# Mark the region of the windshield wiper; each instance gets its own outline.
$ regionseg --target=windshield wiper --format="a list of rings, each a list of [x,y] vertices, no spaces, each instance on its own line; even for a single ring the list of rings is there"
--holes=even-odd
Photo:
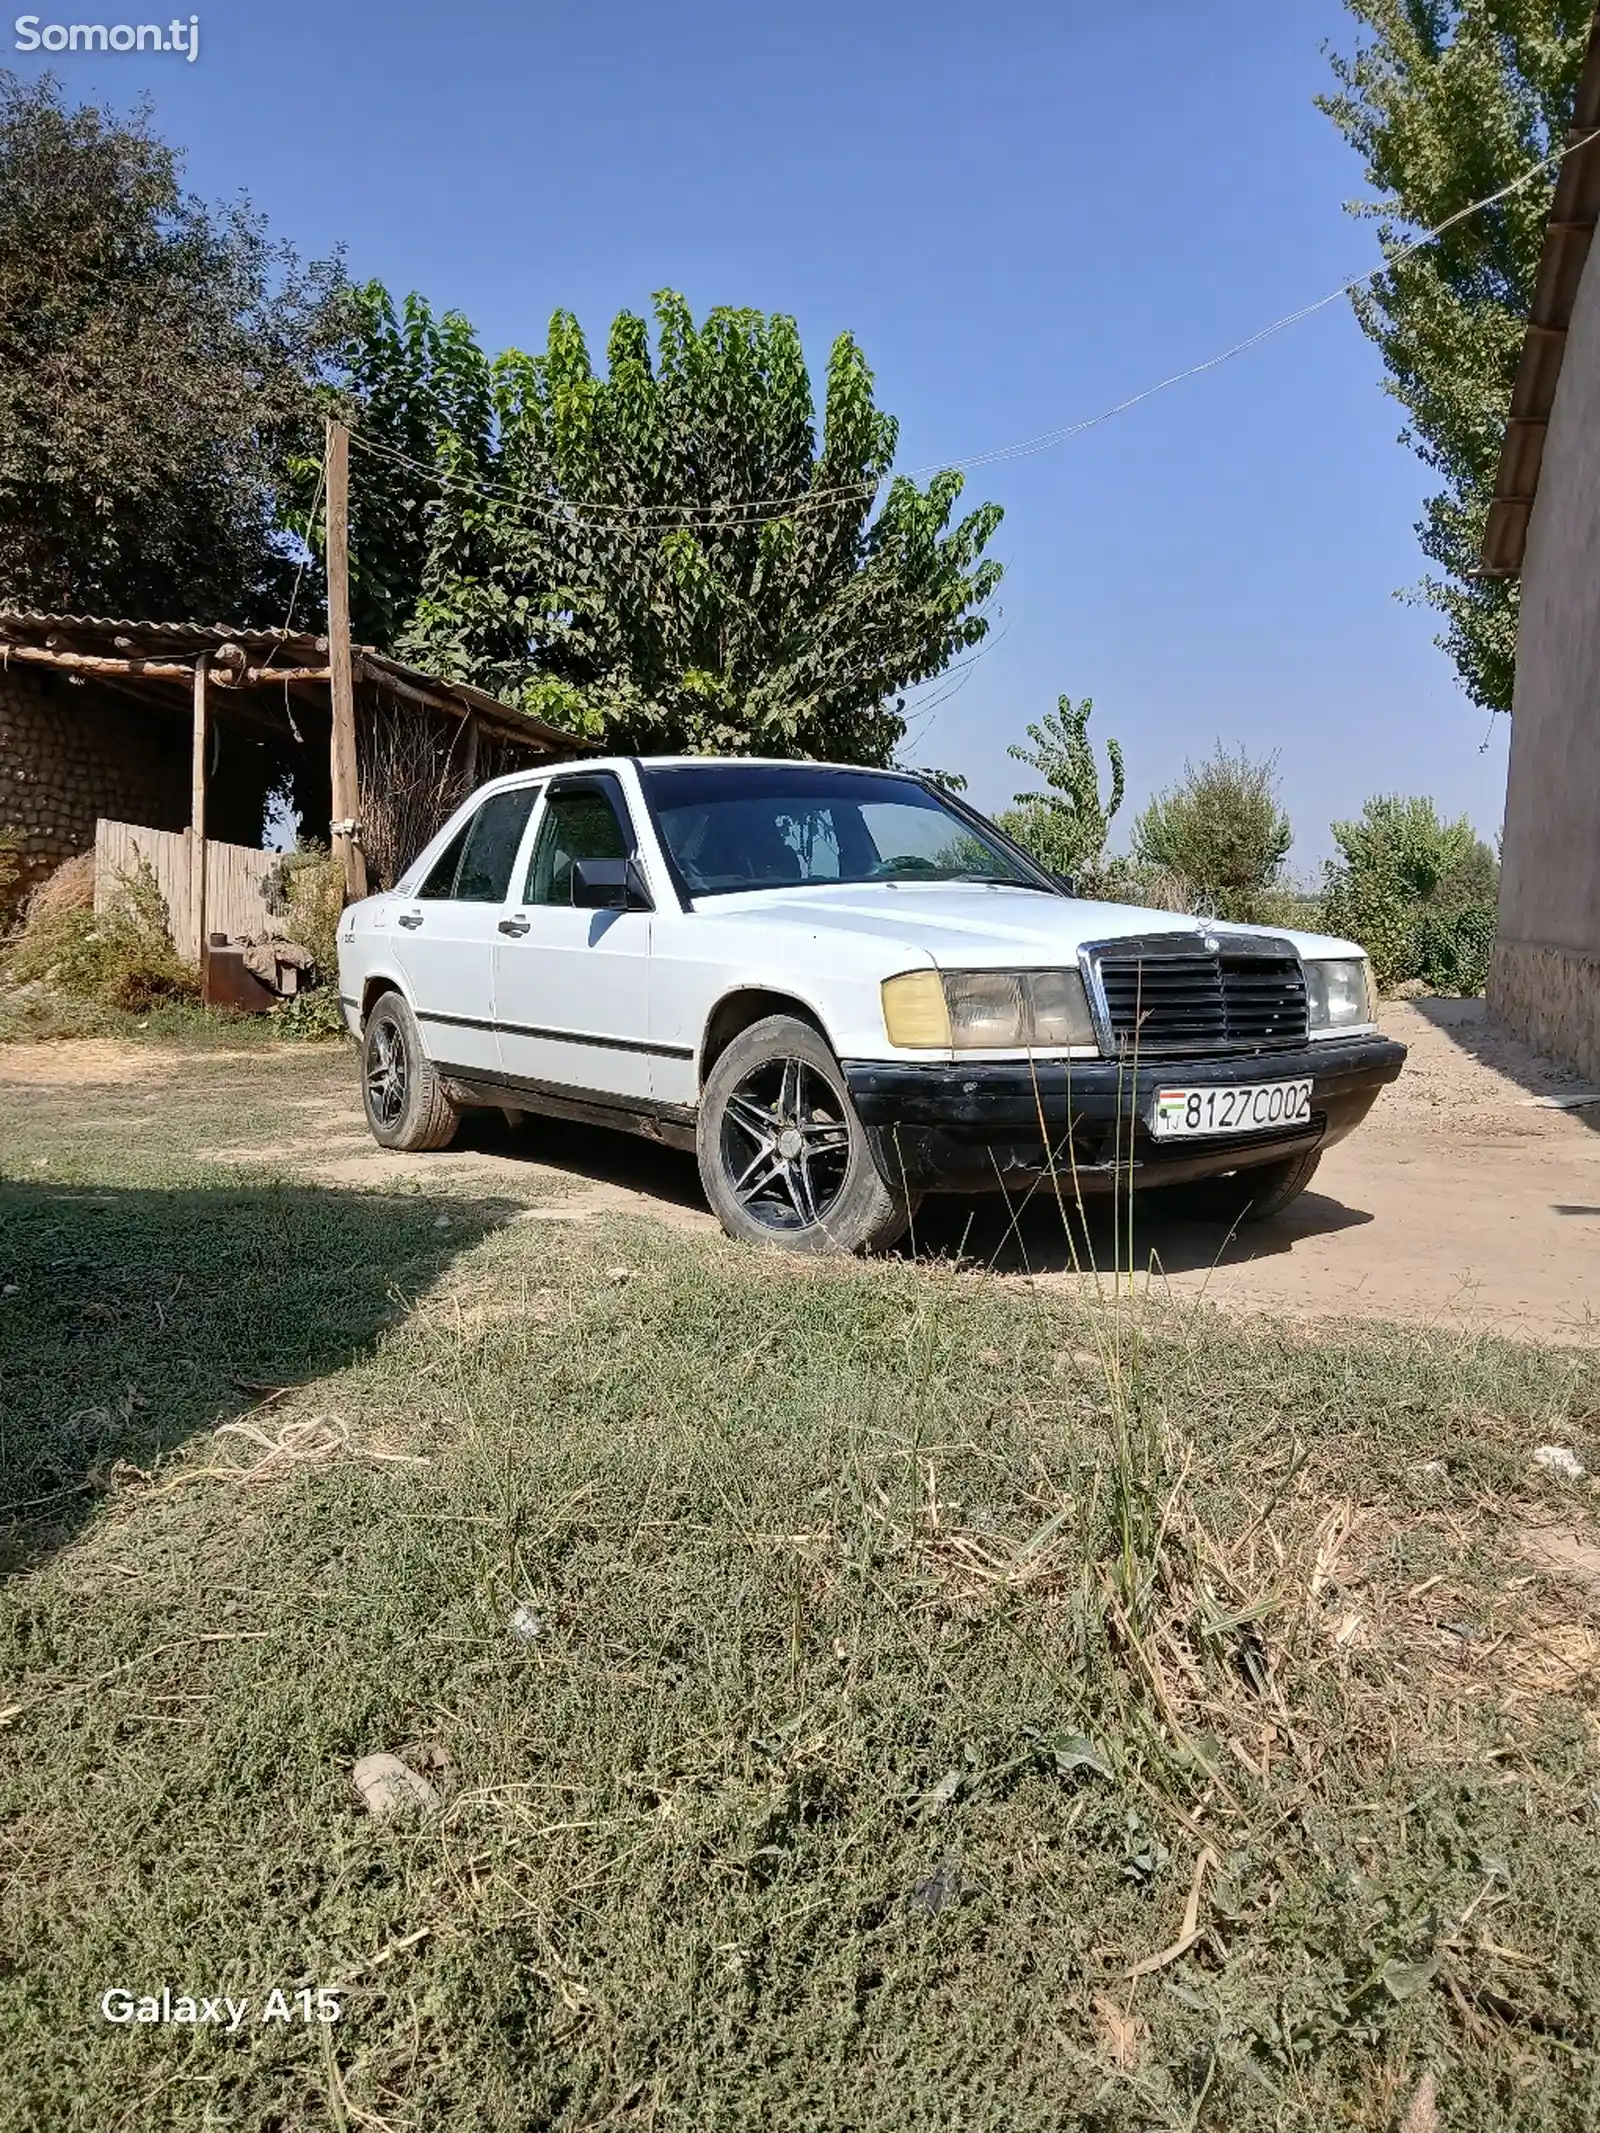
[[[1040,893],[1058,894],[1058,890],[1053,886],[1019,877],[1006,877],[964,873],[944,878],[970,882],[979,885],[992,885],[1025,889]]]

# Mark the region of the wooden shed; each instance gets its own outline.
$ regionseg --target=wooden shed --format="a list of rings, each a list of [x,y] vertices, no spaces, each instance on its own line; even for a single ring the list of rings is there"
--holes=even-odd
[[[390,883],[465,794],[490,776],[583,752],[585,743],[469,685],[426,674],[365,646],[351,648],[347,719],[338,716],[335,666],[326,636],[197,622],[132,621],[0,610],[0,829],[17,833],[24,882],[40,880],[64,860],[93,848],[100,819],[186,834],[201,862],[190,870],[197,909],[175,917],[175,933],[203,942],[207,840],[259,849],[271,803],[298,813],[305,834],[332,837],[354,892]]]

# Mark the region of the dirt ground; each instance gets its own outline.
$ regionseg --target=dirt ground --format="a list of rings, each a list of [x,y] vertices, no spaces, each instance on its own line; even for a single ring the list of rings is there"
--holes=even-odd
[[[1180,1294],[1202,1291],[1223,1306],[1265,1307],[1313,1315],[1352,1315],[1488,1327],[1538,1338],[1600,1338],[1600,1101],[1574,1108],[1548,1108],[1587,1087],[1574,1075],[1541,1059],[1486,1019],[1482,1002],[1440,999],[1386,1007],[1385,1030],[1410,1048],[1406,1067],[1359,1130],[1326,1155],[1313,1186],[1279,1221],[1245,1232],[1213,1271],[1194,1263],[1194,1243],[1174,1226],[1150,1237]]]
[[[1152,1215],[1137,1221],[1133,1254],[1139,1273],[1202,1305],[1304,1316],[1394,1319],[1568,1340],[1600,1339],[1600,1102],[1561,1108],[1583,1085],[1493,1027],[1479,1002],[1434,1000],[1388,1006],[1384,1026],[1410,1048],[1406,1068],[1361,1130],[1326,1156],[1314,1186],[1282,1217],[1223,1242],[1215,1230]],[[0,1047],[0,1080],[11,1115],[37,1104],[40,1118],[100,1132],[174,1126],[174,1090],[193,1091],[191,1151],[222,1166],[268,1166],[320,1184],[395,1190],[413,1185],[518,1198],[534,1220],[561,1221],[639,1213],[689,1231],[714,1231],[691,1158],[623,1136],[540,1120],[513,1131],[496,1117],[475,1118],[450,1153],[410,1157],[379,1151],[363,1130],[349,1055],[331,1050],[268,1062],[260,1053],[194,1055],[98,1042]],[[1108,1270],[1118,1258],[1116,1230],[1107,1212],[1068,1244],[1059,1215],[1042,1195],[1018,1214],[996,1199],[925,1202],[914,1248],[988,1262],[1009,1277],[1063,1283],[1085,1280],[1084,1260]]]

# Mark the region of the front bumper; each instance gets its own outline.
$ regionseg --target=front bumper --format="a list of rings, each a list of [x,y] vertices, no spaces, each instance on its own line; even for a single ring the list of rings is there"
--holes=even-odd
[[[1085,1193],[1111,1190],[1119,1184],[1173,1184],[1271,1162],[1335,1143],[1362,1121],[1384,1086],[1399,1076],[1406,1047],[1379,1036],[1326,1040],[1295,1051],[1163,1062],[1027,1060],[975,1064],[843,1061],[843,1069],[856,1109],[872,1134],[883,1170],[916,1190],[971,1192],[1011,1188],[1053,1174]],[[1156,1091],[1163,1087],[1203,1088],[1307,1079],[1313,1081],[1309,1122],[1259,1133],[1157,1142],[1146,1123]]]

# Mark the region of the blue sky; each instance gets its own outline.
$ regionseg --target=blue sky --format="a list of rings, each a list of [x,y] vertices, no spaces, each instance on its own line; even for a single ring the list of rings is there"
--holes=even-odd
[[[1337,0],[1153,0],[1124,10],[1046,0],[852,0],[778,8],[711,0],[558,7],[544,1],[200,0],[200,57],[65,54],[52,63],[71,91],[124,103],[146,91],[202,194],[245,192],[308,254],[345,243],[350,269],[466,311],[489,345],[539,345],[552,308],[574,308],[598,351],[613,312],[671,284],[700,311],[719,301],[795,313],[817,373],[834,332],[854,331],[900,424],[904,465],[967,457],[1082,418],[1314,298],[1374,262],[1372,230],[1340,212],[1361,172],[1311,98],[1329,82],[1324,46],[1352,34]],[[1327,825],[1377,790],[1426,791],[1491,834],[1501,820],[1507,729],[1467,704],[1434,642],[1436,617],[1393,596],[1422,574],[1412,529],[1427,487],[1369,347],[1342,303],[1255,351],[1057,450],[975,471],[967,492],[1007,511],[993,550],[1008,565],[989,646],[916,720],[917,759],[966,773],[979,805],[1000,806],[1027,776],[1003,751],[1065,691],[1096,699],[1095,727],[1124,743],[1133,806],[1220,738],[1279,758],[1302,873],[1331,850]],[[130,9],[22,0],[44,20],[119,19]]]

